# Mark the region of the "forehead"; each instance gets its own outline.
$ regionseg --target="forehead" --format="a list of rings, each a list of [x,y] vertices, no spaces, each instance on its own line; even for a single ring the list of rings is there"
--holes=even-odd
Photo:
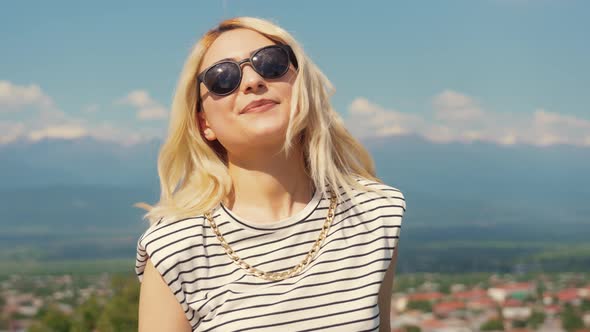
[[[212,43],[212,44],[206,52],[200,66],[199,71],[223,59],[228,58],[239,60],[249,57],[252,51],[265,46],[275,44],[272,40],[257,32],[249,29],[236,29],[224,32]]]

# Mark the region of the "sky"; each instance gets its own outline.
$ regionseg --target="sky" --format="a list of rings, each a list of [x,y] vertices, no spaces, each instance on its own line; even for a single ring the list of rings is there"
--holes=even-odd
[[[128,145],[165,136],[170,105],[180,71],[191,48],[206,31],[221,20],[236,16],[253,16],[271,20],[290,32],[337,89],[331,101],[353,134],[361,138],[418,135],[434,143],[486,141],[505,146],[525,144],[540,148],[563,144],[590,148],[590,45],[588,41],[590,2],[585,0],[312,1],[193,1],[166,2],[136,1],[110,1],[90,2],[68,1],[41,2],[25,1],[5,3],[0,13],[0,146],[23,139],[33,142],[46,138],[74,139],[87,136]]]

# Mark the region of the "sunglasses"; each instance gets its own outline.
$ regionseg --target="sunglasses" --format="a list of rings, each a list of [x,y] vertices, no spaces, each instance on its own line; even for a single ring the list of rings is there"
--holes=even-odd
[[[225,96],[230,94],[238,88],[241,82],[243,72],[241,66],[244,63],[249,62],[254,70],[262,77],[266,79],[274,79],[279,78],[285,74],[289,68],[289,64],[292,63],[297,71],[298,65],[295,56],[290,46],[283,44],[264,46],[254,51],[249,58],[240,61],[226,60],[216,63],[206,69],[197,76],[197,84],[203,83],[211,93],[220,96]]]

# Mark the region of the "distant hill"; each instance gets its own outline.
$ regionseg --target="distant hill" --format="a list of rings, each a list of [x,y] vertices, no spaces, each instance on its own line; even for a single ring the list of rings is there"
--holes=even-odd
[[[375,158],[379,176],[392,185],[406,190],[460,197],[487,197],[495,195],[511,199],[525,197],[546,198],[548,194],[554,198],[567,197],[567,201],[590,193],[590,149],[564,145],[542,148],[525,145],[503,146],[480,142],[469,144],[458,143],[444,144],[435,144],[417,136],[400,136],[362,141]],[[36,143],[16,142],[0,146],[0,182],[3,189],[46,186],[51,184],[68,185],[90,185],[141,186],[158,184],[156,166],[158,150],[161,143],[156,140],[128,147],[109,142],[98,141],[90,137],[72,140],[45,139]]]
[[[30,143],[21,141],[0,146],[0,181],[2,190],[22,188],[36,188],[51,185],[93,185],[131,187],[157,184],[157,154],[161,142],[153,141],[128,147],[110,142],[99,141],[92,138],[82,138],[73,140],[47,139],[34,143]]]
[[[378,174],[385,182],[402,190],[406,196],[407,210],[402,228],[399,268],[402,272],[424,271],[503,270],[515,268],[518,261],[544,260],[554,262],[556,257],[572,266],[586,266],[590,256],[590,249],[583,246],[590,231],[590,172],[590,150],[565,146],[538,148],[527,146],[504,147],[482,143],[437,145],[412,136],[368,141],[364,142],[375,158]],[[159,196],[156,162],[160,142],[155,141],[131,147],[87,139],[77,140],[47,140],[32,144],[21,142],[0,146],[0,209],[3,217],[0,222],[0,264],[22,260],[55,261],[67,259],[92,259],[133,258],[137,238],[147,226],[141,218],[144,211],[131,206],[139,200],[154,204]],[[570,254],[576,258],[565,259]]]
[[[590,223],[590,206],[587,202],[590,196],[590,148],[578,148],[566,145],[543,148],[522,145],[505,147],[487,143],[459,144],[434,144],[418,136],[402,136],[363,141],[375,158],[378,175],[387,183],[402,190],[407,199],[408,217],[413,219],[412,224],[465,224],[482,223],[521,224]],[[155,140],[147,143],[126,147],[113,143],[84,138],[73,140],[43,140],[36,143],[18,142],[0,146],[0,193],[4,212],[22,216],[35,215],[47,199],[62,200],[66,205],[68,195],[86,198],[90,203],[105,198],[104,206],[110,206],[109,197],[126,196],[125,200],[129,203],[135,199],[155,201],[159,195],[159,184],[156,167],[158,150],[161,142]],[[38,207],[23,214],[25,209],[13,210],[22,205],[27,206],[28,196],[35,197]]]

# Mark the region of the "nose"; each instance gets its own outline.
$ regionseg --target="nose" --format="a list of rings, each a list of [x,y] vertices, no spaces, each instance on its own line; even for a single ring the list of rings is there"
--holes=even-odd
[[[263,77],[260,76],[252,67],[249,63],[244,63],[242,69],[242,78],[240,90],[244,93],[255,93],[261,90],[266,88],[266,83]]]

